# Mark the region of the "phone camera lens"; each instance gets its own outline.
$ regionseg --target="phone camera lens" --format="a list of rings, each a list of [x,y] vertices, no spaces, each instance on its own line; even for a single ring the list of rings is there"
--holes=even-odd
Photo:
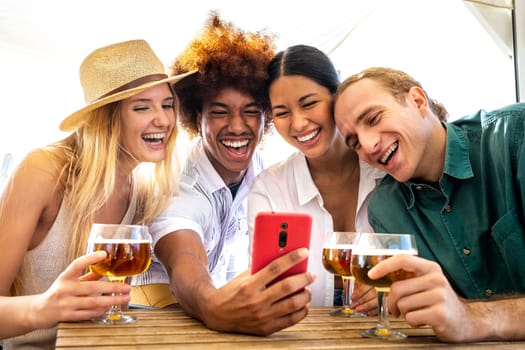
[[[279,234],[279,240],[278,244],[280,248],[284,248],[286,246],[287,240],[287,232],[285,231],[281,231]]]
[[[280,229],[284,229],[283,230],[288,228],[288,224],[286,222],[282,222],[284,223],[281,223],[280,227],[282,228]]]

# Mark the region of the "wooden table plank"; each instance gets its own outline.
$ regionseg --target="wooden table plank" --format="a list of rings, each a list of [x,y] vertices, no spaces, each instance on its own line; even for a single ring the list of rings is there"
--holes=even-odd
[[[312,308],[308,316],[300,323],[267,337],[219,332],[208,329],[200,322],[189,317],[179,308],[158,310],[131,310],[127,312],[135,315],[138,320],[135,324],[116,326],[99,325],[91,322],[63,323],[59,324],[56,346],[56,350],[65,349],[73,350],[84,349],[178,349],[200,349],[204,348],[217,349],[321,349],[325,348],[336,349],[436,349],[450,348],[463,350],[486,349],[525,349],[525,342],[489,342],[465,344],[449,344],[440,342],[429,327],[412,328],[403,320],[391,320],[392,326],[408,334],[408,339],[397,341],[389,341],[365,338],[360,335],[360,331],[374,326],[377,318],[346,318],[329,316],[329,308]]]

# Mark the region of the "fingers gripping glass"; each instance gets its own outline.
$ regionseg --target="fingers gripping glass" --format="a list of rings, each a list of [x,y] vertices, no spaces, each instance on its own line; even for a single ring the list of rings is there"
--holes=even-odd
[[[89,266],[89,270],[101,276],[107,277],[109,281],[116,283],[123,283],[127,277],[139,274],[145,271],[149,266],[151,262],[151,238],[147,226],[132,225],[93,224],[88,241],[88,253],[100,250],[106,251],[107,255],[106,259]],[[103,318],[93,320],[94,322],[104,324],[117,324],[132,323],[136,321],[134,317],[123,313],[120,305],[112,305]]]
[[[351,267],[352,272],[356,280],[375,287],[378,295],[378,322],[376,327],[361,332],[361,336],[393,340],[406,338],[406,334],[390,328],[389,319],[389,314],[386,302],[386,298],[390,290],[390,287],[393,282],[406,279],[413,277],[413,273],[402,270],[396,271],[385,276],[379,279],[373,280],[368,277],[368,271],[380,262],[397,254],[402,254],[417,255],[417,249],[414,235],[404,234],[360,233],[355,242],[352,258]]]
[[[325,269],[329,272],[341,278],[343,286],[343,306],[330,312],[334,316],[352,317],[365,317],[365,314],[357,312],[351,308],[352,301],[351,298],[354,288],[355,280],[351,272],[350,265],[354,241],[357,236],[356,232],[330,232],[326,239],[323,247],[322,262]]]

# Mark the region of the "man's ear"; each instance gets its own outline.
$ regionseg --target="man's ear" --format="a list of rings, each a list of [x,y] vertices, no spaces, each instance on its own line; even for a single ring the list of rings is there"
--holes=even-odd
[[[413,86],[409,91],[408,93],[410,100],[416,107],[420,112],[420,114],[425,115],[427,114],[428,108],[428,99],[424,90],[419,87],[415,86]]]

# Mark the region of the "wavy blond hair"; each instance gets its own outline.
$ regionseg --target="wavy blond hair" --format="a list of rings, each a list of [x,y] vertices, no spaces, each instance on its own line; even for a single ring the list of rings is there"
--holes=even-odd
[[[74,134],[62,141],[47,148],[58,150],[57,155],[62,155],[63,177],[64,198],[71,214],[69,225],[76,234],[80,242],[72,242],[69,255],[69,261],[85,253],[86,249],[87,238],[97,210],[101,208],[108,199],[114,188],[117,162],[122,147],[119,142],[121,134],[121,120],[119,102],[101,108],[94,111],[88,122],[78,129]],[[133,220],[133,224],[147,224],[166,208],[172,195],[176,192],[176,185],[178,181],[178,175],[175,147],[177,132],[175,128],[166,145],[166,156],[165,160],[156,164],[153,171],[147,171],[144,166],[140,166],[134,170],[137,193],[137,211]]]
[[[62,194],[62,206],[68,206],[70,215],[67,219],[67,226],[71,235],[73,235],[69,249],[65,258],[67,263],[86,253],[87,243],[90,229],[94,221],[95,214],[105,203],[114,189],[117,170],[117,159],[125,151],[120,144],[122,118],[120,112],[120,101],[102,107],[92,112],[87,122],[66,138],[41,149],[49,155],[50,160],[58,169],[57,187]],[[142,163],[133,171],[137,201],[137,210],[133,220],[133,224],[148,224],[167,207],[172,196],[178,192],[178,163],[175,150],[178,129],[174,128],[166,143],[166,158],[162,161],[154,164]],[[12,287],[13,295],[19,295],[23,290],[18,276]]]

